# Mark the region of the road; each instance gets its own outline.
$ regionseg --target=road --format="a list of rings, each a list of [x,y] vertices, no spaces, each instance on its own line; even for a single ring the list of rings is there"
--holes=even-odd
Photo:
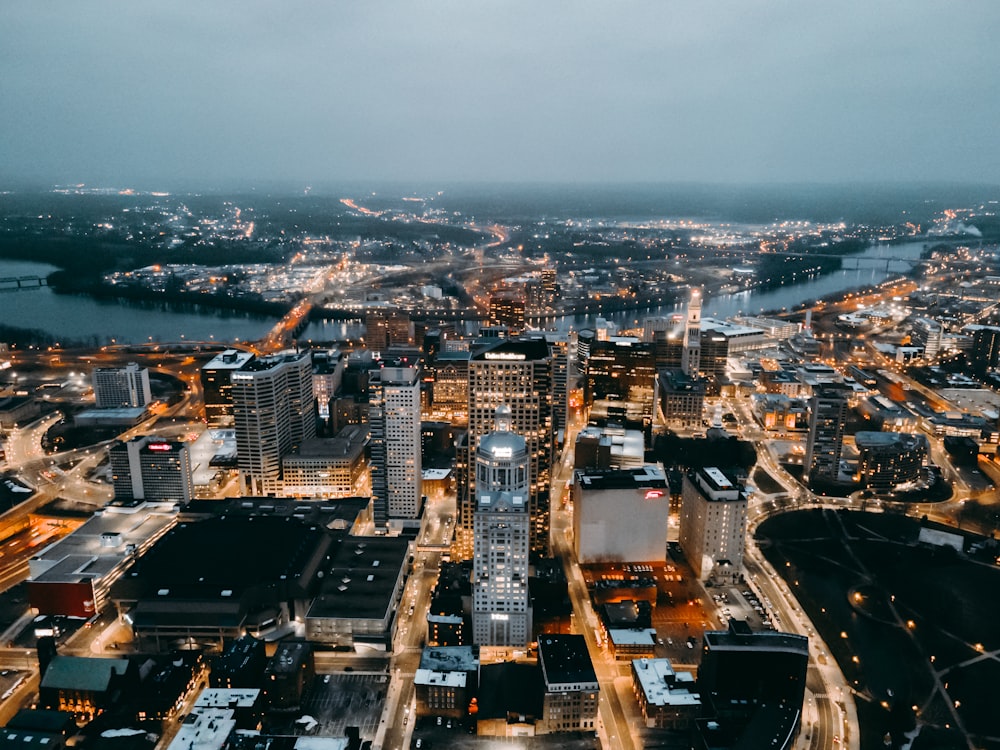
[[[419,551],[415,553],[414,568],[407,582],[400,604],[391,660],[389,664],[391,679],[382,718],[374,745],[380,748],[408,748],[414,725],[412,720],[415,695],[413,680],[420,661],[421,652],[426,639],[426,617],[433,588],[437,580],[441,558],[441,551]],[[444,547],[451,539],[455,514],[455,497],[427,501],[424,526],[416,546],[429,545]]]

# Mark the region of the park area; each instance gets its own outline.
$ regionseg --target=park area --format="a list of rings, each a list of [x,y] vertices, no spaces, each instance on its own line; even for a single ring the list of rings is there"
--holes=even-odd
[[[782,514],[761,524],[757,532],[758,545],[798,598],[855,691],[864,748],[883,748],[884,735],[891,734],[893,747],[901,747],[918,731],[910,750],[978,747],[1000,749],[1000,716],[995,709],[995,687],[1000,681],[1000,567],[974,560],[952,547],[919,542],[921,521],[897,515],[814,509]],[[961,546],[992,546],[996,543],[968,534]]]

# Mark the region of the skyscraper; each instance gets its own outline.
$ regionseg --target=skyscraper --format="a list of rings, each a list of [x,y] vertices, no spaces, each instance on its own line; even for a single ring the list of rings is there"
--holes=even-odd
[[[511,430],[524,437],[529,455],[529,512],[531,520],[531,550],[546,555],[549,547],[549,494],[553,444],[550,359],[548,346],[543,339],[514,339],[500,342],[474,352],[469,362],[469,421],[466,466],[473,467],[480,439],[493,430],[496,408],[504,403],[511,409]],[[459,475],[459,514],[460,552],[466,555],[470,553],[474,511],[476,507],[476,486],[466,472]]]
[[[689,376],[695,377],[699,374],[700,366],[701,345],[700,341],[701,293],[700,289],[692,289],[687,312],[687,319],[683,337],[682,368]]]
[[[147,406],[152,400],[148,371],[135,363],[129,363],[123,368],[96,368],[92,374],[92,383],[97,409],[113,408],[134,408]]]
[[[512,411],[503,404],[495,410],[495,429],[480,438],[475,461],[476,507],[474,514],[474,547],[472,589],[473,597],[473,635],[476,645],[524,647],[531,639],[531,611],[528,590],[529,528],[529,449],[525,439],[512,431]]]
[[[632,338],[615,337],[605,341],[596,341],[592,343],[586,369],[584,399],[589,408],[596,399],[607,399],[619,402],[629,402],[639,405],[642,414],[647,423],[652,421],[655,383],[656,379],[655,348],[653,344],[640,342]]]
[[[419,369],[412,367],[387,367],[372,373],[370,381],[369,416],[373,513],[376,526],[385,526],[391,518],[414,518],[419,515],[421,506],[421,417]]]
[[[185,443],[146,436],[140,436],[125,442],[114,443],[109,450],[115,499],[141,499],[157,501],[174,501],[185,503],[193,499],[193,480],[189,452]]]
[[[851,392],[850,388],[844,385],[831,384],[817,388],[810,401],[809,433],[807,442],[804,465],[806,474],[810,477],[822,476],[828,479],[837,480],[843,448],[844,426],[848,410],[848,397]]]
[[[256,496],[282,493],[281,459],[304,441],[315,436],[316,430],[313,400],[311,354],[307,351],[284,353],[250,362],[243,370],[232,372],[231,380],[241,493]]]

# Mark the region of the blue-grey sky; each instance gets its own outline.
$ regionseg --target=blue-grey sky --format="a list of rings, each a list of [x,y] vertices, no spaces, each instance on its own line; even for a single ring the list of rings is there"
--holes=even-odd
[[[161,183],[205,185],[274,181],[308,184],[359,180],[813,182],[938,180],[1000,183],[1000,1],[947,2],[923,0],[791,1],[585,0],[287,0],[4,0],[0,5],[0,183],[26,180],[154,187]]]

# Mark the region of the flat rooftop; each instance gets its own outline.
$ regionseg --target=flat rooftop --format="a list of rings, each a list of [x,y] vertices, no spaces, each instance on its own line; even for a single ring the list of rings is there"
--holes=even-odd
[[[244,591],[251,587],[292,583],[308,585],[314,575],[318,557],[328,549],[330,539],[323,529],[293,517],[250,516],[228,515],[177,524],[149,550],[118,583],[140,598],[153,597],[158,599],[196,597],[237,601]]]
[[[550,688],[555,685],[566,684],[597,683],[597,679],[584,636],[580,635],[546,634],[538,637],[539,661],[545,681]]]
[[[134,555],[134,550],[143,548],[169,530],[177,522],[177,512],[172,504],[142,502],[133,506],[108,506],[66,537],[43,549],[29,561],[30,580],[36,582],[59,583],[74,583],[101,578],[113,571]]]
[[[404,537],[347,537],[341,543],[331,559],[323,581],[322,593],[310,607],[307,618],[361,619],[383,619],[394,605],[393,597],[402,567],[406,564],[410,549],[410,542]]]
[[[477,647],[467,645],[465,646],[428,647],[423,650],[420,661],[420,668],[437,671],[477,671],[480,664]]]
[[[632,661],[633,671],[639,682],[647,703],[659,707],[701,706],[700,696],[696,691],[695,677],[689,672],[675,672],[669,659],[637,659]]]
[[[646,465],[639,469],[621,469],[577,471],[575,480],[583,490],[622,490],[642,488],[668,489],[666,474],[661,466],[655,465]]]
[[[217,355],[206,363],[202,368],[204,370],[234,370],[243,368],[255,356],[253,353],[234,349],[227,349]]]
[[[607,631],[609,640],[617,646],[647,646],[651,647],[655,646],[656,633],[655,629],[622,629],[612,628]]]
[[[413,681],[415,685],[437,686],[461,688],[466,687],[468,674],[463,671],[455,671],[443,672],[419,668],[415,672]]]

